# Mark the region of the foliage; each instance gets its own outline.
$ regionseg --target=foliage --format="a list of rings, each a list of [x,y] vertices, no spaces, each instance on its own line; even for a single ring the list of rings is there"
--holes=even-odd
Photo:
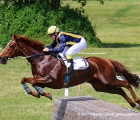
[[[49,6],[49,5],[54,9],[59,9],[63,0],[0,0],[3,1],[4,5],[7,6],[11,6],[12,4],[20,7],[29,5],[37,3],[44,3],[44,4]],[[83,6],[85,6],[88,0],[73,0],[76,1],[82,5]],[[96,1],[100,1],[101,4],[104,4],[104,1],[102,0],[98,0]]]
[[[101,46],[101,42],[100,41],[96,36],[95,30],[92,27],[90,22],[87,17],[83,15],[82,10],[77,8],[75,9],[70,8],[70,6],[61,7],[61,9],[57,10],[49,8],[49,6],[46,10],[46,5],[43,3],[37,3],[29,6],[25,6],[21,8],[14,6],[9,7],[1,6],[0,13],[1,14],[0,19],[0,43],[1,47],[4,47],[6,45],[10,38],[12,34],[22,34],[30,36],[32,38],[40,38],[42,42],[45,42],[48,44],[52,41],[48,41],[48,42],[45,40],[49,38],[48,37],[46,34],[47,28],[51,25],[57,25],[61,30],[66,31],[73,32],[77,32],[83,35],[86,39],[88,43],[89,44],[93,46]]]

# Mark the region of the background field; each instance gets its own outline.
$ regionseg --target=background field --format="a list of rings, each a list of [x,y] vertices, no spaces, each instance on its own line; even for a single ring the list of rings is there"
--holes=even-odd
[[[105,45],[105,48],[94,48],[88,47],[84,50],[82,54],[80,53],[76,56],[86,56],[84,57],[93,56],[98,56],[104,58],[110,58],[118,61],[122,63],[130,69],[133,73],[140,74],[140,57],[139,53],[140,49],[140,19],[139,13],[140,9],[140,4],[139,0],[115,0],[109,1],[105,1],[105,5],[101,5],[98,1],[89,1],[85,7],[86,11],[86,15],[88,15],[91,22],[93,26],[96,26],[97,35]],[[33,97],[26,94],[20,83],[21,77],[31,77],[30,65],[29,67],[26,60],[19,57],[14,60],[10,60],[7,65],[0,65],[0,71],[1,75],[0,84],[0,119],[3,120],[49,120],[50,118],[55,98],[59,97],[64,96],[64,89],[59,90],[55,90],[47,88],[44,89],[44,91],[52,93],[53,97],[52,101],[44,97],[42,97],[39,99]],[[121,97],[117,95],[113,95],[105,93],[100,93],[95,91],[90,85],[85,83],[81,85],[81,96],[89,95],[98,99],[113,103],[114,104],[132,109],[126,101]],[[78,87],[69,88],[70,96],[76,96]],[[77,7],[79,5],[73,1],[71,4],[73,7]],[[135,91],[139,97],[140,95],[140,90]],[[84,54],[88,52],[90,54]],[[95,54],[99,52],[101,54]]]

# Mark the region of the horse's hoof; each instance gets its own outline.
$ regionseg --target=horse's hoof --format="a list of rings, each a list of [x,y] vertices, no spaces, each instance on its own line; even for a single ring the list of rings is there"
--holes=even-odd
[[[139,110],[140,110],[140,105],[136,103],[135,108]]]
[[[36,92],[32,92],[32,95],[35,97],[40,98],[40,94],[39,94]]]
[[[45,96],[51,100],[52,100],[52,95],[50,93],[46,93],[46,95]]]

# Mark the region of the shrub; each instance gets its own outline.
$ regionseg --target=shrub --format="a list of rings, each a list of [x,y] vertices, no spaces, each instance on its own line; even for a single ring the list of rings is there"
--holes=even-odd
[[[12,34],[18,34],[27,35],[32,38],[39,38],[39,40],[46,43],[47,44],[48,44],[52,41],[46,39],[49,39],[46,33],[48,27],[52,25],[54,25],[58,26],[61,30],[71,32],[75,32],[79,33],[83,35],[87,41],[88,44],[93,46],[96,47],[100,47],[101,45],[101,41],[96,37],[96,33],[94,29],[92,27],[90,22],[87,17],[83,15],[82,10],[75,8],[77,9],[73,9],[68,6],[63,7],[60,9],[56,11],[49,8],[47,9],[43,6],[45,5],[37,4],[33,4],[35,5],[25,6],[21,8],[18,8],[15,6],[8,8],[1,6],[2,7],[3,7],[0,11],[1,16],[0,17],[0,43],[1,47],[4,47],[11,38],[10,38]]]

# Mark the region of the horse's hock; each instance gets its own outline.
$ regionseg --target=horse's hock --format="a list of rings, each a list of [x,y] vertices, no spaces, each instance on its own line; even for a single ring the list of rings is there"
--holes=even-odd
[[[57,98],[55,101],[53,110],[51,118],[51,120],[127,120],[139,120],[140,118],[140,112],[137,112],[129,109],[114,105],[110,103],[100,100],[98,100],[94,98],[86,96],[82,96],[84,97],[71,97]]]

